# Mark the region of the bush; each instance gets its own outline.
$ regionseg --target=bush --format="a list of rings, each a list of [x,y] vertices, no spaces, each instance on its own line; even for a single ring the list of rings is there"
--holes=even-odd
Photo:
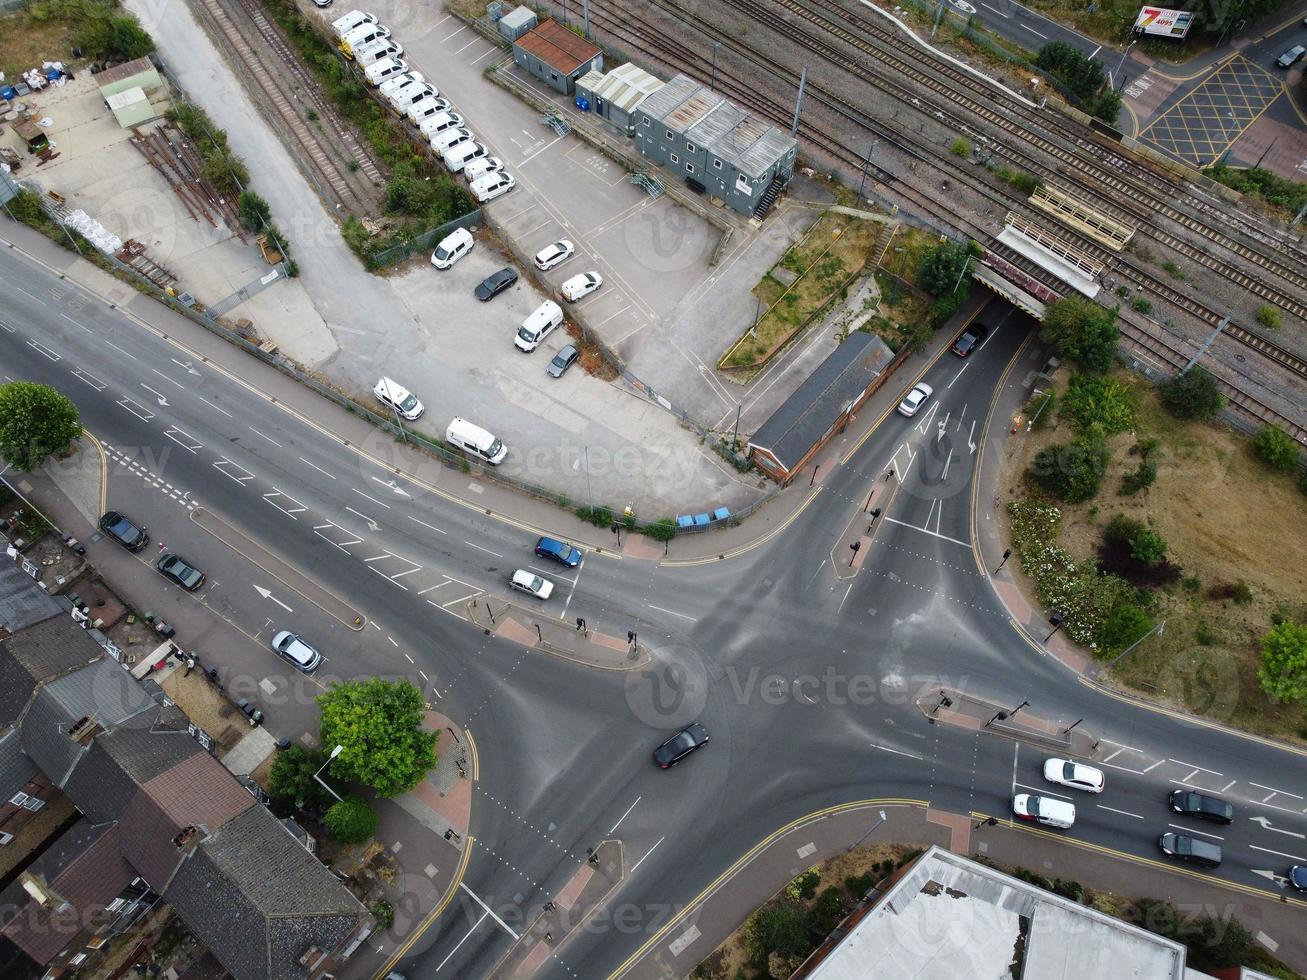
[[[1154,530],[1149,529],[1141,532],[1131,540],[1131,555],[1135,560],[1151,564],[1155,564],[1159,562],[1166,556],[1167,544],[1164,538]]]
[[[355,796],[351,796],[335,803],[328,809],[324,821],[326,827],[341,843],[350,844],[362,843],[372,837],[377,827],[378,815],[365,801]]]
[[[1100,635],[1100,644],[1104,652],[1116,652],[1124,649],[1138,640],[1152,628],[1153,623],[1146,611],[1133,601],[1123,601],[1113,608],[1105,622]]]
[[[1243,193],[1257,197],[1274,206],[1294,214],[1307,204],[1307,183],[1287,179],[1261,168],[1240,169],[1219,164],[1206,170],[1206,174],[1221,183]]]
[[[675,537],[678,531],[678,526],[673,518],[665,518],[654,523],[645,525],[639,529],[641,533],[653,540],[666,542]]]
[[[787,888],[787,893],[793,897],[805,900],[813,897],[820,882],[820,872],[814,867],[803,872],[792,880]]]
[[[1131,309],[1138,313],[1146,315],[1151,313],[1152,309],[1151,303],[1147,298],[1139,297],[1130,302]]]
[[[1042,45],[1035,60],[1035,65],[1059,80],[1080,99],[1086,99],[1094,95],[1103,86],[1105,79],[1103,67],[1099,61],[1090,59],[1070,44],[1059,40]]]
[[[1300,449],[1296,441],[1279,424],[1270,424],[1262,427],[1253,440],[1253,449],[1257,456],[1271,469],[1280,472],[1291,472],[1299,463]]]
[[[1146,526],[1140,521],[1123,514],[1115,514],[1105,527],[1103,533],[1104,542],[1117,548],[1130,549],[1135,539],[1146,530]]]
[[[575,511],[576,516],[580,519],[602,528],[610,528],[614,522],[614,515],[612,510],[607,507],[601,506],[596,508],[578,507]]]
[[[1122,93],[1118,90],[1109,88],[1104,90],[1092,99],[1085,100],[1081,107],[1091,115],[1105,122],[1109,125],[1115,125],[1119,116],[1122,98]]]
[[[1283,314],[1280,309],[1272,305],[1267,304],[1260,307],[1257,312],[1256,319],[1261,325],[1270,329],[1280,329],[1283,325]]]
[[[848,911],[843,892],[837,887],[832,886],[825,889],[818,895],[810,910],[809,934],[814,943],[818,943],[833,931],[844,918]]]
[[[1025,194],[1031,194],[1044,183],[1042,178],[1030,173],[1024,172],[1016,172],[1008,182],[1015,188]]]
[[[1033,461],[1030,472],[1037,484],[1047,492],[1068,503],[1079,503],[1091,499],[1097,494],[1102,474],[1107,463],[1107,451],[1101,443],[1090,440],[1078,440],[1072,443],[1052,445],[1040,451]]]
[[[1258,673],[1259,681],[1268,694],[1282,701],[1307,702],[1307,626],[1287,620],[1271,629],[1263,638],[1261,666]]]
[[[935,246],[924,255],[917,269],[917,286],[934,296],[940,297],[958,292],[965,296],[969,284],[964,272],[970,259],[968,245],[950,240]]]
[[[773,953],[784,957],[805,956],[810,950],[808,911],[795,900],[785,897],[758,910],[750,919],[744,933],[744,947],[751,961],[764,967]]]
[[[959,137],[952,142],[950,149],[951,153],[961,158],[965,158],[969,156],[971,152],[971,144],[967,139]]]
[[[1252,592],[1246,581],[1240,580],[1235,583],[1231,597],[1236,604],[1241,605],[1246,605],[1252,602]]]
[[[370,906],[369,910],[376,920],[378,928],[384,931],[393,926],[395,914],[393,904],[383,899],[375,902]]]
[[[1078,902],[1083,902],[1085,895],[1085,889],[1079,882],[1072,880],[1066,880],[1058,878],[1054,882],[1052,891],[1060,896]]]
[[[967,298],[967,290],[965,282],[956,292],[947,293],[937,298],[930,306],[928,316],[930,327],[937,328],[945,324],[963,305]]]
[[[261,230],[270,223],[270,208],[266,200],[252,190],[245,190],[240,192],[237,200],[237,204],[242,223],[247,229],[254,231]]]
[[[1096,433],[1103,436],[1110,436],[1129,429],[1134,423],[1135,404],[1132,390],[1121,382],[1101,376],[1078,374],[1072,378],[1061,402],[1059,416],[1068,421],[1082,434]]]
[[[1157,474],[1157,465],[1152,459],[1144,458],[1135,470],[1125,475],[1122,481],[1121,495],[1131,495],[1150,486],[1155,482]]]
[[[1040,340],[1054,344],[1061,355],[1075,362],[1086,372],[1105,373],[1113,364],[1119,332],[1115,324],[1116,310],[1104,310],[1079,295],[1072,295],[1056,301],[1047,307],[1040,331]]]
[[[79,12],[81,22],[74,35],[74,43],[89,59],[97,61],[128,61],[143,57],[151,53],[155,47],[153,40],[133,15],[121,12],[112,12],[109,5],[97,7],[86,5]]]
[[[280,816],[288,816],[298,807],[314,807],[333,799],[314,776],[324,761],[320,753],[309,751],[298,745],[292,745],[275,756],[269,775],[268,792],[273,804],[273,810]]]
[[[1160,387],[1160,398],[1163,405],[1172,415],[1180,419],[1206,421],[1216,417],[1225,406],[1226,401],[1213,376],[1200,366],[1195,366],[1188,371],[1174,376]]]
[[[853,899],[860,900],[866,895],[875,884],[877,879],[875,875],[869,872],[863,874],[845,877],[843,884],[846,890]]]

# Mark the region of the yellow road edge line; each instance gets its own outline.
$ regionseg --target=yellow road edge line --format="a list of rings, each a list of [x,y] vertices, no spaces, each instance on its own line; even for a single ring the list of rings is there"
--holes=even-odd
[[[410,937],[396,948],[384,964],[374,975],[374,980],[381,980],[407,952],[417,940],[421,938],[452,900],[465,875],[470,860],[475,838],[468,835],[461,862],[446,893]]]
[[[87,428],[83,426],[82,433],[94,447],[99,455],[100,461],[99,486],[99,511],[102,515],[107,512],[107,455],[100,440]]]

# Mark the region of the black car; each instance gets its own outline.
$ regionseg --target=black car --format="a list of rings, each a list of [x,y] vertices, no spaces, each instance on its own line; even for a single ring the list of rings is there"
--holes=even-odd
[[[547,373],[554,378],[560,378],[579,357],[579,351],[574,345],[569,344],[560,349],[547,366]]]
[[[988,328],[982,324],[971,324],[958,338],[952,346],[952,350],[957,356],[965,358],[975,350],[988,335]]]
[[[1166,855],[1204,867],[1213,868],[1219,866],[1222,860],[1222,852],[1220,846],[1210,842],[1185,835],[1167,832],[1159,838],[1159,849]]]
[[[1199,819],[1229,825],[1233,820],[1233,806],[1226,801],[1199,793],[1185,790],[1176,790],[1169,795],[1169,805],[1174,812]]]
[[[137,526],[118,512],[111,511],[106,513],[99,519],[99,527],[107,535],[132,552],[140,551],[150,539],[145,528]]]
[[[180,556],[166,552],[157,561],[156,566],[159,571],[187,590],[194,592],[202,586],[205,580],[205,575]]]
[[[709,741],[709,734],[702,725],[695,723],[677,733],[660,745],[653,753],[654,761],[663,769],[669,768],[677,763]]]
[[[514,285],[518,279],[518,272],[512,268],[504,268],[488,277],[475,287],[474,294],[478,300],[485,302]]]

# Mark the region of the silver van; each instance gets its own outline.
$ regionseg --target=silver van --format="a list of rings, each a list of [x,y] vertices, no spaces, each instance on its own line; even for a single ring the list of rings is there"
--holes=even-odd
[[[495,465],[501,463],[507,454],[507,449],[501,441],[488,431],[460,417],[455,417],[449,424],[446,434],[446,440],[452,447],[462,450],[476,459]]]
[[[560,306],[552,300],[547,300],[523,321],[518,330],[514,342],[516,347],[524,352],[533,352],[551,332],[563,323],[563,313]]]

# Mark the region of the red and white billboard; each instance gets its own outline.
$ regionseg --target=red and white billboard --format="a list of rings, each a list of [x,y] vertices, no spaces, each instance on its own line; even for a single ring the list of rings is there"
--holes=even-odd
[[[1188,34],[1193,18],[1193,12],[1153,7],[1142,7],[1134,25],[1134,32],[1143,34],[1163,36],[1182,39]]]

